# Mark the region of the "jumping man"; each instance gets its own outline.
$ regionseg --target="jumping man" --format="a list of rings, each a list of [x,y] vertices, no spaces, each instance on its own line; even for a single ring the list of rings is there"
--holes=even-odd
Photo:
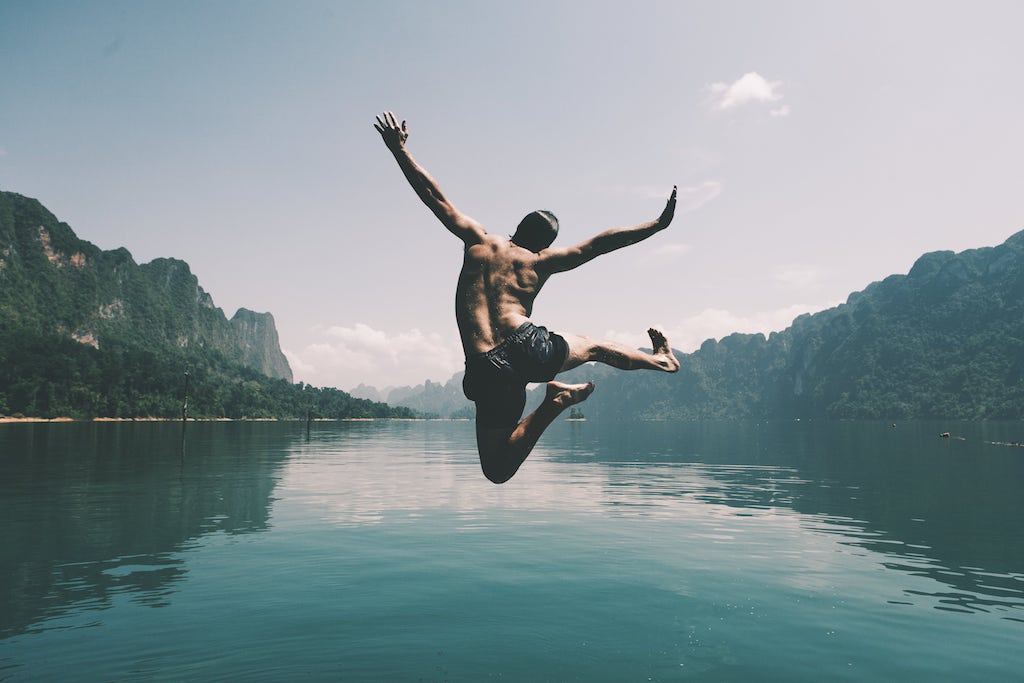
[[[448,230],[464,242],[464,259],[456,290],[456,316],[466,360],[463,388],[466,396],[475,402],[478,451],[484,475],[494,483],[505,483],[516,473],[548,426],[569,406],[586,400],[594,389],[593,383],[569,384],[553,381],[557,374],[594,360],[624,370],[647,369],[673,373],[681,367],[662,332],[648,329],[654,352],[650,354],[617,343],[568,334],[557,335],[529,320],[536,296],[552,274],[572,270],[598,256],[638,242],[670,226],[677,201],[675,186],[661,215],[656,220],[632,227],[608,230],[572,247],[551,247],[558,230],[558,220],[548,211],[533,211],[522,220],[511,239],[488,233],[481,224],[460,212],[406,149],[408,130],[405,120],[399,125],[393,113],[385,112],[374,125],[418,196]],[[535,412],[522,419],[527,383],[547,382],[545,399]]]

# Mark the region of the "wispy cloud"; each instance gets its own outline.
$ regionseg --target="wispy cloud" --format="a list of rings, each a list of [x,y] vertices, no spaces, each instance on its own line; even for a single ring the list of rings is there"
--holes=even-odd
[[[795,264],[797,265],[786,265],[777,267],[773,272],[774,279],[784,285],[796,288],[805,288],[818,283],[822,275],[821,269],[816,266]]]
[[[688,213],[696,210],[718,197],[723,192],[723,184],[718,181],[706,181],[695,186],[683,187],[678,189],[677,202],[677,213]]]
[[[692,248],[690,245],[682,243],[671,243],[659,246],[651,250],[648,255],[649,260],[662,261],[674,260],[690,252]]]
[[[732,83],[718,82],[714,83],[709,86],[712,107],[717,110],[722,111],[753,104],[760,104],[778,102],[784,97],[779,91],[782,85],[782,81],[770,81],[756,72],[748,72]],[[771,116],[784,117],[790,113],[790,106],[783,104],[773,108],[770,112]]]
[[[719,339],[733,333],[768,333],[786,329],[796,317],[805,313],[821,311],[841,302],[835,302],[824,305],[814,306],[803,304],[795,304],[777,309],[746,314],[738,314],[724,309],[708,308],[695,315],[671,322],[664,321],[653,326],[665,333],[674,349],[687,353],[693,352],[707,339]],[[609,330],[603,335],[609,339],[634,347],[650,347],[650,341],[644,333]]]
[[[387,386],[420,384],[426,379],[446,380],[463,367],[462,354],[457,340],[444,338],[441,334],[423,332],[417,329],[393,332],[378,330],[361,322],[351,326],[332,326],[315,328],[314,332],[320,339],[298,351],[285,352],[297,380],[307,381],[315,375],[317,384],[349,389],[363,383],[383,388]]]
[[[696,210],[718,197],[722,192],[725,186],[718,180],[709,180],[690,186],[678,187],[676,214],[688,213]],[[669,195],[664,187],[642,186],[632,188],[630,192],[647,198],[667,200]]]

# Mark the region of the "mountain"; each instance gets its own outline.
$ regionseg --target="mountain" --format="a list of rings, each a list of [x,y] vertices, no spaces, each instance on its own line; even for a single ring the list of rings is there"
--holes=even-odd
[[[243,365],[257,370],[270,377],[279,377],[291,383],[293,376],[286,358],[280,348],[279,340],[273,316],[269,313],[258,313],[241,307],[229,322],[234,333],[235,346],[239,351]]]
[[[204,347],[219,351],[224,357],[266,375],[292,382],[292,372],[280,348],[272,315],[240,309],[229,322],[183,261],[163,257],[139,266],[125,248],[105,252],[89,242],[79,239],[68,225],[59,221],[36,200],[7,192],[0,192],[0,317],[5,327],[66,335],[78,342],[99,348],[108,341],[129,339],[159,346]]]
[[[465,398],[462,389],[462,380],[464,373],[459,372],[444,384],[427,380],[422,384],[414,386],[388,387],[382,390],[362,384],[351,390],[353,396],[385,402],[390,405],[408,408],[420,416],[438,418],[471,418],[475,415],[473,403]]]
[[[0,191],[0,414],[17,413],[45,417],[180,417],[187,386],[190,415],[208,417],[408,417],[413,413],[351,396],[342,391],[292,384],[292,372],[280,348],[273,315],[240,308],[229,321],[184,262],[164,257],[139,265],[125,248],[105,251],[80,238],[35,199]]]
[[[375,387],[361,383],[356,387],[348,391],[352,396],[369,400],[378,401],[385,401],[385,395]]]
[[[448,418],[472,418],[475,414],[474,404],[464,397],[462,386],[463,373],[459,372],[444,384],[428,380],[422,385],[410,388],[406,387],[390,390],[385,400],[391,405],[406,407],[421,415]]]
[[[566,382],[596,381],[597,389],[584,406],[588,419],[876,418],[881,419],[934,418],[984,419],[1024,418],[1024,231],[998,246],[968,250],[958,254],[946,250],[921,256],[906,275],[893,275],[850,295],[846,303],[829,310],[797,317],[788,329],[770,334],[732,334],[718,341],[709,339],[693,354],[677,354],[682,365],[678,375],[618,371],[605,366],[587,365],[559,377]],[[441,412],[423,404],[426,392],[402,400],[424,412]]]

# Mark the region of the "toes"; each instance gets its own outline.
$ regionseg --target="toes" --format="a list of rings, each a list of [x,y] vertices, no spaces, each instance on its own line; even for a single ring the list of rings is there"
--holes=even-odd
[[[651,327],[648,331],[653,347],[656,353],[669,353],[669,346],[666,338],[662,332]]]

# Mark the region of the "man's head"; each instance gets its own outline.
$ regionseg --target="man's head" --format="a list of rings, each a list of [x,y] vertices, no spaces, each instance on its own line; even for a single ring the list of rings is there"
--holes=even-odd
[[[515,233],[511,238],[513,243],[534,252],[539,252],[552,244],[558,232],[559,223],[557,219],[550,211],[539,210],[530,213],[520,222]]]

